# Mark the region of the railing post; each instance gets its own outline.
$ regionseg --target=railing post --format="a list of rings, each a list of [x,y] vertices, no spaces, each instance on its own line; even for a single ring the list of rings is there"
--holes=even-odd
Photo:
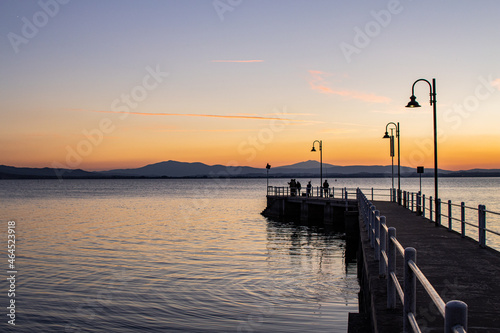
[[[451,231],[452,229],[452,204],[451,200],[448,200],[448,230]]]
[[[374,245],[374,238],[373,231],[374,223],[375,211],[375,207],[373,204],[370,208],[369,215],[370,216],[369,223],[369,231],[370,245],[373,249]]]
[[[426,194],[422,195],[422,215],[425,219],[425,195]]]
[[[374,248],[375,248],[375,229],[377,217],[381,214],[380,213],[376,208],[377,207],[373,206],[372,215],[372,221],[370,229],[371,241],[371,247]]]
[[[406,195],[406,191],[403,191],[403,207],[406,208],[407,208]]]
[[[486,218],[485,213],[486,215],[485,209],[485,205],[479,205],[478,208],[479,231],[479,237],[478,235],[479,243],[480,247],[486,247]]]
[[[411,313],[416,314],[416,277],[413,271],[408,264],[410,260],[416,263],[416,252],[415,248],[409,247],[405,249],[404,262],[404,296],[403,319],[403,332],[413,332],[411,325],[408,318],[408,314]]]
[[[432,203],[433,199],[431,195],[429,198],[429,208],[430,212],[429,216],[429,220],[432,221],[433,215],[433,201]]]
[[[387,245],[387,255],[388,259],[387,274],[387,309],[394,309],[396,306],[396,290],[394,282],[391,277],[391,273],[395,273],[396,267],[396,246],[392,240],[392,237],[396,238],[396,229],[393,227],[388,228]]]
[[[441,224],[441,200],[440,198],[436,198],[436,212],[435,222],[436,226],[440,226]]]
[[[380,213],[377,209],[375,216],[374,227],[374,239],[375,260],[380,260],[380,223]]]
[[[420,190],[417,194],[416,204],[416,208],[417,216],[418,216],[422,215],[421,204],[421,193]]]
[[[374,198],[374,190],[372,186],[371,191],[371,199],[373,202]]]
[[[451,333],[455,332],[453,328],[459,325],[463,327],[466,332],[468,328],[468,308],[467,304],[461,301],[453,300],[446,303],[445,308],[445,316],[444,333]]]
[[[362,199],[363,205],[363,213],[365,228],[368,229],[368,221],[369,223],[368,216],[368,207],[367,203],[364,199],[360,192],[360,194]]]
[[[387,271],[386,263],[383,256],[381,255],[383,251],[387,257],[387,235],[385,227],[386,225],[386,217],[381,215],[380,220],[380,247],[379,276],[384,277],[386,276],[386,269]]]
[[[362,209],[364,221],[365,228],[368,229],[368,206],[366,201],[360,191],[360,196],[363,204]]]
[[[398,204],[401,205],[402,197],[401,199],[402,193],[402,192],[399,188],[398,190],[397,196],[398,198]]]
[[[346,189],[345,204],[345,211],[348,211],[348,193]]]
[[[415,193],[411,192],[411,211],[415,210],[414,209],[414,194]]]
[[[465,203],[463,202],[461,202],[461,233],[462,237],[465,237],[466,233],[465,224]]]

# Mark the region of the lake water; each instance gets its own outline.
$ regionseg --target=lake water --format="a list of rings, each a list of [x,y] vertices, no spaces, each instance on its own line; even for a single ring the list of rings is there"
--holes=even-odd
[[[31,332],[272,332],[346,332],[348,311],[357,311],[357,285],[355,264],[346,265],[344,258],[345,243],[339,235],[324,233],[320,230],[267,220],[259,214],[265,207],[265,180],[64,180],[0,181],[2,231],[1,256],[3,261],[1,302],[3,311],[0,331]],[[6,306],[9,302],[6,291],[7,266],[6,237],[8,219],[16,221],[16,329],[7,326]]]
[[[0,332],[17,332],[251,332],[346,332],[348,312],[357,312],[357,296],[358,288],[355,263],[345,263],[345,242],[340,235],[327,233],[321,229],[268,220],[259,214],[265,207],[266,179],[204,180],[166,180],[0,180],[1,224],[0,255],[3,261],[0,279],[2,280]],[[500,211],[498,204],[500,180],[495,178],[456,179],[442,178],[441,192],[443,199],[483,203],[490,209]],[[15,329],[7,324],[7,306],[10,299],[7,294],[7,233],[9,220],[16,221],[15,301],[16,313]],[[390,188],[390,179],[329,179],[331,186]],[[418,179],[402,179],[402,188],[418,191]],[[423,179],[423,189],[432,195],[432,179]],[[286,186],[286,179],[270,179],[270,185]]]

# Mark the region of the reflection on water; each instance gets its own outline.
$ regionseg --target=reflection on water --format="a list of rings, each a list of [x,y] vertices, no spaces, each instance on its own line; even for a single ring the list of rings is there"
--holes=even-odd
[[[234,180],[216,186],[209,180],[79,180],[59,181],[0,181],[1,216],[2,224],[9,219],[16,219],[18,236],[17,258],[18,274],[16,301],[18,305],[15,330],[1,322],[0,331],[31,332],[53,331],[62,332],[140,331],[161,332],[346,332],[347,312],[357,312],[357,283],[354,264],[345,264],[345,243],[340,236],[316,228],[268,220],[260,215],[265,203],[265,180]],[[2,240],[1,256],[6,259],[5,244]],[[5,228],[1,228],[1,238],[5,239]],[[6,294],[0,299],[5,304]]]

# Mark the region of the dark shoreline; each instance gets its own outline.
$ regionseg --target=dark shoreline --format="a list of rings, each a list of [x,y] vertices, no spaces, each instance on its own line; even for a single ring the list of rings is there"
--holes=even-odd
[[[26,175],[4,174],[0,174],[0,180],[42,179],[221,179],[266,179],[266,175],[218,175],[210,176],[206,175],[202,176],[185,176],[181,177],[159,176],[107,176],[103,175],[85,176],[63,176],[65,175],[57,176],[55,173],[53,176],[47,175]],[[488,173],[480,172],[476,173],[472,172],[455,172],[451,173],[439,174],[439,177],[452,178],[460,178],[464,177],[475,178],[491,178],[500,177],[500,173],[494,172]],[[391,178],[391,175],[381,174],[334,174],[326,176],[331,179],[348,178]],[[269,179],[311,178],[319,178],[319,175],[301,174],[279,175],[269,176]],[[419,175],[401,175],[401,178],[419,178]],[[422,178],[432,178],[434,174],[422,175]]]

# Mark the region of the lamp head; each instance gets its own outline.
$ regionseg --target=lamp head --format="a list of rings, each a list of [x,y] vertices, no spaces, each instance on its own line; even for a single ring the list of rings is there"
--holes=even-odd
[[[313,146],[311,150],[311,152],[316,152],[316,150],[314,146]]]
[[[416,100],[416,98],[413,94],[410,98],[410,102],[406,105],[406,107],[411,108],[416,107],[420,107],[419,103]]]
[[[271,167],[272,166],[268,163],[267,162],[266,169],[270,169]]]
[[[383,137],[384,139],[389,138],[391,137],[389,136],[387,131],[386,131],[384,136]]]

